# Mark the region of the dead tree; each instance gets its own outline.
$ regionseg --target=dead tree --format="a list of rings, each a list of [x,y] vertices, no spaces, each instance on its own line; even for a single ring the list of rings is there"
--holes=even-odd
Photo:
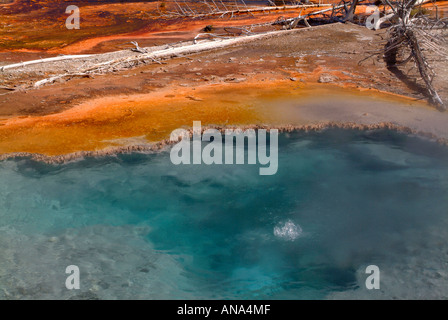
[[[416,5],[420,4],[422,0],[401,0],[397,1],[383,0],[393,11],[396,22],[388,30],[387,42],[384,48],[384,59],[391,71],[397,71],[399,67],[405,66],[408,62],[413,61],[424,84],[426,93],[431,102],[437,107],[442,110],[446,110],[446,106],[440,97],[433,85],[433,81],[436,75],[435,71],[431,68],[425,53],[434,53],[439,55],[442,59],[446,59],[448,44],[444,35],[444,31],[448,30],[448,22],[437,18],[431,18],[423,13],[411,15]]]

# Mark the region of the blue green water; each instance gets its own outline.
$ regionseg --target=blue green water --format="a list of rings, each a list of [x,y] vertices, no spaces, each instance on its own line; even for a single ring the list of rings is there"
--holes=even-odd
[[[188,298],[229,299],[413,298],[424,297],[447,298],[448,292],[448,148],[426,140],[384,130],[376,131],[327,130],[319,133],[293,133],[279,135],[279,162],[277,175],[259,176],[259,165],[171,165],[168,151],[155,154],[130,154],[86,159],[60,165],[51,165],[24,158],[0,162],[0,299],[56,298],[61,299],[168,299]],[[365,268],[373,263],[381,269],[381,290],[365,289]],[[76,264],[80,269],[81,290],[65,289],[65,267]]]

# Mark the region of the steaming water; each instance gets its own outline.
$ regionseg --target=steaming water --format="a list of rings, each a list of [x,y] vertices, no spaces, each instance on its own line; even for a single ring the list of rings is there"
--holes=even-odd
[[[448,149],[429,141],[386,131],[367,132],[331,130],[320,133],[282,134],[279,139],[279,169],[275,176],[258,176],[259,165],[187,165],[175,166],[171,164],[168,152],[150,155],[134,154],[84,160],[63,165],[50,165],[25,159],[0,162],[0,298],[15,299],[56,298],[60,299],[163,298],[319,299],[328,298],[448,298]],[[373,263],[381,270],[381,290],[365,289],[365,267]],[[81,273],[81,289],[70,291],[65,288],[65,268],[69,265],[78,265]]]

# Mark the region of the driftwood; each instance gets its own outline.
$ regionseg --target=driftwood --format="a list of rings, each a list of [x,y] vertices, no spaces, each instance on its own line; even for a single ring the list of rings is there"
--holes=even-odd
[[[68,73],[66,74],[58,75],[45,79],[38,81],[34,84],[35,87],[39,87],[48,83],[53,83],[58,80],[61,79],[68,77],[71,78],[79,77],[84,78],[88,78],[92,77],[92,75],[88,73]]]
[[[325,9],[317,11],[304,15],[300,15],[297,17],[287,19],[279,20],[273,23],[274,25],[277,24],[285,25],[287,29],[293,29],[297,27],[298,23],[298,22],[303,21],[307,27],[309,27],[308,18],[325,13],[330,11],[334,12],[335,9],[343,8],[344,6],[345,5],[341,5],[337,6],[333,6],[330,8]]]
[[[42,63],[59,61],[76,59],[87,58],[94,56],[95,55],[89,54],[85,55],[67,55],[55,57],[36,60],[29,61],[18,63],[8,65],[0,67],[0,71],[4,71],[5,70],[14,68],[18,68],[33,64],[37,64]]]
[[[195,44],[198,43],[198,40],[205,39],[212,39],[216,38],[223,39],[230,39],[230,37],[227,37],[212,33],[198,33],[193,40],[194,45]]]
[[[0,86],[0,90],[3,90],[14,91],[17,89],[13,88],[3,86]]]
[[[277,31],[260,34],[248,35],[236,38],[220,38],[210,41],[196,39],[193,44],[174,47],[169,46],[165,49],[154,51],[150,51],[146,52],[147,48],[140,48],[136,42],[134,50],[141,54],[124,58],[119,58],[95,64],[94,66],[72,73],[68,73],[57,75],[37,81],[32,85],[36,88],[44,85],[53,83],[60,79],[78,77],[90,77],[97,74],[102,74],[127,68],[136,66],[141,63],[145,63],[146,60],[150,60],[161,64],[160,59],[164,59],[174,57],[207,51],[257,40],[268,38],[277,35],[278,33],[291,32],[286,30],[284,31]]]
[[[135,46],[135,48],[130,49],[135,52],[143,53],[147,53],[147,50],[143,48],[141,48],[138,44],[138,42],[134,41],[129,42]]]
[[[132,44],[136,47],[131,49],[132,51],[144,54],[148,53],[148,50],[144,48],[141,48],[136,41],[132,41],[131,44]],[[149,58],[153,61],[159,64],[163,64],[161,62],[153,58]]]
[[[180,1],[174,0],[174,8],[175,12],[171,12],[163,13],[159,11],[159,14],[164,17],[183,17],[200,18],[212,16],[217,16],[221,17],[228,16],[232,17],[237,14],[244,14],[248,13],[250,14],[258,12],[268,12],[268,13],[276,11],[296,9],[300,8],[329,7],[333,5],[329,4],[305,4],[289,5],[261,7],[253,7],[249,8],[243,0],[241,0],[243,5],[246,8],[242,9],[237,4],[232,8],[224,4],[221,0],[203,1],[203,3],[208,7],[209,12],[198,12],[191,9],[186,2],[179,4]]]

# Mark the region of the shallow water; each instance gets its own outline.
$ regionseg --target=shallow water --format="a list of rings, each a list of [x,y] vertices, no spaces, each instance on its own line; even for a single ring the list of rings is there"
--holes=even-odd
[[[115,157],[91,158],[62,165],[50,165],[26,159],[7,160],[0,164],[0,298],[15,299],[55,298],[62,299],[155,298],[263,299],[380,298],[448,298],[448,149],[432,142],[388,131],[328,130],[320,133],[281,134],[279,138],[279,167],[276,176],[262,176],[258,174],[259,165],[172,165],[168,153],[119,155]],[[65,288],[65,268],[69,265],[78,265],[81,273],[81,289],[70,291]],[[374,264],[381,270],[381,290],[365,289],[365,267]]]

